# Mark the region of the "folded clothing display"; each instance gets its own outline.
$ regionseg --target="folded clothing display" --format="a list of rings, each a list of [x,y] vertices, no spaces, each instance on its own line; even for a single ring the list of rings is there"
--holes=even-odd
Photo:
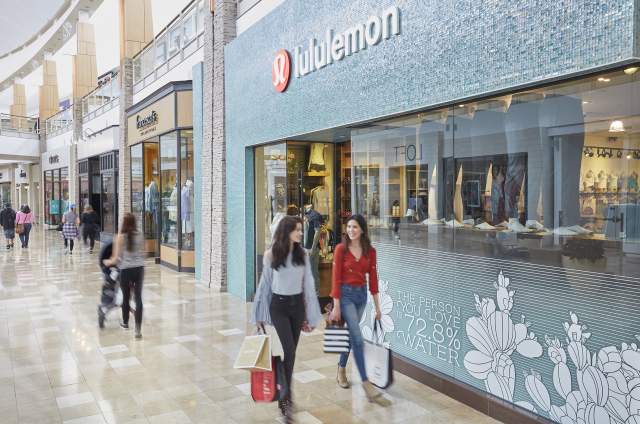
[[[581,235],[588,235],[593,234],[593,231],[587,229],[578,225],[573,225],[575,226],[568,227],[569,230]]]
[[[461,228],[465,225],[455,220],[449,220],[451,221],[446,221],[445,223],[448,227],[455,228]]]
[[[442,219],[437,219],[429,218],[423,221],[422,222],[423,225],[440,225],[444,224],[444,220]]]
[[[539,221],[535,220],[527,220],[526,223],[526,227],[530,228],[531,229],[539,230],[540,231],[545,230],[544,226]]]
[[[497,228],[493,226],[486,222],[483,222],[483,223],[476,225],[475,228],[481,230],[494,230]]]
[[[515,218],[510,218],[509,221],[507,228],[512,231],[517,233],[528,232],[530,231],[530,229],[524,226]]]

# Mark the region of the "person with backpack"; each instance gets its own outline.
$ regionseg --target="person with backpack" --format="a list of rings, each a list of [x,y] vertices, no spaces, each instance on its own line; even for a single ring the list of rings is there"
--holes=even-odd
[[[0,213],[0,224],[3,228],[5,237],[7,242],[6,249],[9,250],[14,247],[15,230],[16,218],[16,213],[11,207],[10,203],[6,203],[4,209]]]
[[[32,211],[28,205],[23,205],[21,209],[16,216],[16,232],[18,232],[21,243],[21,248],[28,248],[29,239],[29,235],[31,230],[34,217]]]
[[[100,229],[100,220],[97,214],[94,210],[91,205],[86,205],[83,212],[81,217],[82,231],[82,235],[85,246],[87,245],[87,239],[89,239],[89,253],[93,253],[96,238],[99,233]]]

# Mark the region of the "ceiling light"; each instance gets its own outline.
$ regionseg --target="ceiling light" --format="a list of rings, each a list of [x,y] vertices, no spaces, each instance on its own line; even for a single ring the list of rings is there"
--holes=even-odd
[[[640,68],[638,67],[631,67],[624,69],[624,73],[628,75],[632,75],[636,73]]]
[[[592,103],[590,102],[585,100],[585,101],[582,102],[583,105],[586,105]]]
[[[462,108],[466,105],[463,104],[460,104],[459,107]]]
[[[600,82],[610,82],[610,78],[600,77],[597,80]]]
[[[626,155],[626,159],[631,159],[632,156],[631,153],[629,153]]]
[[[623,122],[619,120],[613,120],[610,125],[609,132],[615,133],[618,132],[624,132],[625,128]]]

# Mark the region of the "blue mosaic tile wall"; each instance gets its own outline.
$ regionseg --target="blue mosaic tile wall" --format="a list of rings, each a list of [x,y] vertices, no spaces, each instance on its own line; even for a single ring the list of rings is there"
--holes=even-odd
[[[245,148],[252,145],[423,108],[537,81],[581,72],[632,58],[637,43],[634,24],[635,0],[585,1],[552,0],[444,1],[404,0],[319,0],[312,2],[301,0],[288,0],[227,46],[225,52],[228,225],[229,232],[228,277],[230,291],[243,297],[250,297],[247,262],[252,260],[253,251],[247,247],[247,229],[252,229],[250,205],[245,199],[245,185],[253,175],[245,170]],[[275,91],[271,83],[271,65],[277,51],[306,45],[310,37],[322,39],[328,27],[340,32],[393,5],[399,6],[402,14],[401,34],[301,78],[292,78],[287,90],[281,94]]]

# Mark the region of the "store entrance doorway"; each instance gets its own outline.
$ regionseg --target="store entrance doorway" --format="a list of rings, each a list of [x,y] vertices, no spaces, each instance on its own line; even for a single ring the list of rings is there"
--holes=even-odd
[[[341,240],[344,222],[351,213],[351,177],[350,144],[346,142],[340,144],[309,141],[289,141],[281,143],[255,148],[255,228],[256,240],[255,253],[256,285],[258,284],[262,271],[264,252],[270,248],[275,230],[280,220],[286,215],[302,217],[304,224],[303,246],[309,254],[315,282],[316,292],[321,301],[321,306],[329,302],[332,280],[332,265],[334,248]]]

